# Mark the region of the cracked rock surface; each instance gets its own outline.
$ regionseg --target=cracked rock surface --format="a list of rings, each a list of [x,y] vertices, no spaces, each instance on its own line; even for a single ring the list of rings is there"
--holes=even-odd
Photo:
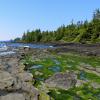
[[[0,57],[0,100],[38,100],[39,92],[32,84],[33,81],[34,83],[34,81],[33,77],[31,73],[27,72],[24,71],[24,64],[23,66],[20,62],[20,56],[17,54],[13,55],[9,55]]]

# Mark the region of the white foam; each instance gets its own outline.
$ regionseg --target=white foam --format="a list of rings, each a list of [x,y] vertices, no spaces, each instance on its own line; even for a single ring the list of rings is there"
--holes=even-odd
[[[1,51],[0,56],[10,55],[11,54],[15,54],[15,52],[11,51],[7,51],[9,52],[2,52]]]
[[[8,47],[4,44],[0,44],[0,51],[4,51],[8,50]]]

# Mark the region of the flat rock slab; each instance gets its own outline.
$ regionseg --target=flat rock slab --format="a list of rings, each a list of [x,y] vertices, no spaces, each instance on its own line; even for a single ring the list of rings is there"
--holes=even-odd
[[[3,96],[0,96],[0,100],[26,100],[24,96],[22,95],[24,94],[15,93],[11,93]]]
[[[77,81],[77,76],[72,72],[67,72],[69,73],[65,72],[67,73],[58,73],[54,75],[45,81],[45,83],[48,87],[55,88],[68,89],[74,86],[75,86],[75,85]]]

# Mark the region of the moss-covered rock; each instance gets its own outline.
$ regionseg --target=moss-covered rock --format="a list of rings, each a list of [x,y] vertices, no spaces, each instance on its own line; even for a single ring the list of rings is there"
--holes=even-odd
[[[47,94],[43,92],[41,92],[39,96],[39,100],[55,100]]]

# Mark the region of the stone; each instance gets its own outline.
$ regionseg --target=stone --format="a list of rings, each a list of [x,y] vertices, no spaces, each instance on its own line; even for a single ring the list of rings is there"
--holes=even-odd
[[[77,80],[77,82],[75,86],[78,87],[82,86],[85,82],[86,84],[86,81],[82,80]]]
[[[9,93],[11,94],[4,95],[0,97],[0,100],[26,100],[23,94],[17,93]]]
[[[33,86],[35,80],[33,79],[33,75],[30,73],[24,70],[25,66],[21,63],[22,57],[25,54],[21,55],[21,53],[17,53],[13,55],[6,55],[1,57],[0,55],[0,100],[39,100],[39,95],[40,97],[40,99],[43,100],[51,100],[49,96],[50,95],[44,94],[46,95],[41,97],[40,95],[41,93],[42,92]],[[25,52],[26,54],[26,51]]]
[[[47,87],[54,88],[66,89],[66,90],[72,87],[74,87],[77,81],[77,77],[75,73],[71,72],[66,73],[68,72],[64,73],[57,73],[49,78],[49,79],[46,80],[45,83],[47,86]]]
[[[32,74],[27,72],[22,72],[24,73],[19,73],[18,77],[20,77],[18,78],[22,80],[20,81],[28,82],[32,82],[33,78],[33,75]]]
[[[100,66],[98,67],[96,67],[96,72],[100,73]]]
[[[92,82],[91,85],[94,89],[96,89],[100,88],[100,84],[95,82]]]
[[[35,75],[39,76],[38,75],[40,76],[44,74],[43,73],[38,71],[37,72],[36,70]]]
[[[4,89],[12,86],[14,80],[13,79],[13,78],[10,73],[9,73],[5,71],[0,71],[0,89]]]

